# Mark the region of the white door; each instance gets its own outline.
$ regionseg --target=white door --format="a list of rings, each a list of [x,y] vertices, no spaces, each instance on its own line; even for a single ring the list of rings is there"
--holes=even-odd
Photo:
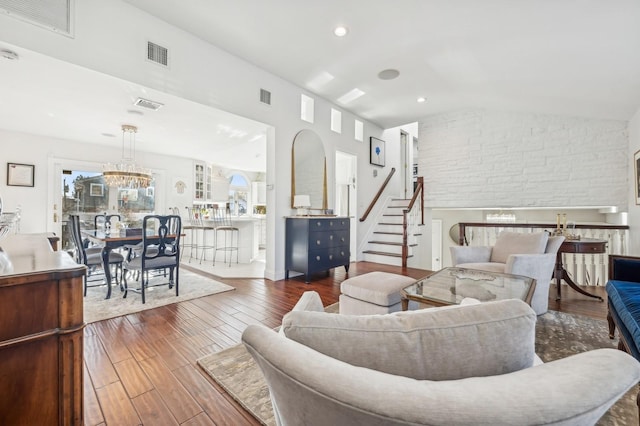
[[[404,199],[408,199],[412,197],[413,193],[410,184],[411,177],[409,163],[409,157],[408,134],[401,130],[400,137],[400,146],[401,150],[400,155],[401,166],[402,182],[402,196]]]
[[[434,219],[432,222],[432,264],[431,269],[435,271],[442,269],[442,220],[438,219]]]
[[[340,216],[348,216],[350,219],[350,261],[356,261],[356,240],[357,234],[356,230],[357,222],[357,184],[356,180],[357,172],[357,155],[336,151],[335,172],[335,180],[336,184],[335,193],[334,213]]]

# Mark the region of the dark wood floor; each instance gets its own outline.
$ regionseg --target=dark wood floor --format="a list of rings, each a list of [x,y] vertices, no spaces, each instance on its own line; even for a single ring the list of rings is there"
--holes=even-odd
[[[88,325],[85,330],[85,425],[259,425],[257,421],[241,407],[221,388],[198,368],[196,360],[203,356],[237,344],[243,331],[248,324],[260,323],[272,328],[279,325],[283,315],[291,309],[304,291],[314,290],[320,293],[324,306],[337,302],[340,290],[340,284],[345,278],[344,268],[338,268],[328,276],[320,275],[307,285],[300,279],[273,282],[260,279],[216,279],[233,286],[236,290],[145,311]],[[606,319],[606,304],[564,289],[563,299],[557,303],[554,297],[550,297],[550,309]],[[351,264],[349,276],[354,276],[376,270],[398,273],[417,278],[427,275],[424,270],[402,268],[365,262]],[[588,289],[604,297],[604,288]],[[555,287],[549,293],[555,296]]]

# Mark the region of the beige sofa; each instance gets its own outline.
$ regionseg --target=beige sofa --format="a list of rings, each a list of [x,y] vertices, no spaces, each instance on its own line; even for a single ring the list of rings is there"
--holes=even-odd
[[[318,312],[319,298],[310,291],[303,299],[304,308],[298,308],[285,316],[280,333],[259,325],[250,325],[243,334],[242,340],[264,374],[268,383],[277,425],[594,425],[612,404],[640,380],[640,364],[628,354],[612,349],[600,349],[535,366],[534,346],[536,315],[528,305],[518,300],[509,300],[458,307],[448,307],[382,315],[354,316]]]

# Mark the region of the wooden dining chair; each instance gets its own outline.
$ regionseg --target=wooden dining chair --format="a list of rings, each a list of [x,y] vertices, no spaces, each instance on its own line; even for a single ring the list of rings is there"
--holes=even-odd
[[[169,289],[175,287],[176,297],[179,294],[180,237],[182,229],[181,217],[177,215],[148,215],[143,218],[143,248],[140,255],[124,263],[124,293],[123,297],[126,298],[129,290],[141,293],[142,303],[146,302],[146,292],[149,287],[168,285]],[[149,271],[169,269],[169,281],[152,285],[149,284]],[[127,279],[128,271],[139,272],[140,280],[140,289],[129,288]]]
[[[88,287],[97,287],[105,284],[101,276],[98,280],[89,280],[90,276],[103,267],[102,251],[102,247],[95,247],[85,248],[81,233],[80,219],[79,215],[69,215],[71,237],[76,247],[75,253],[76,257],[76,262],[87,266],[87,272],[84,277],[83,282],[83,293],[86,297]],[[114,276],[117,284],[122,288],[120,282],[122,279],[122,267],[124,260],[122,254],[114,252],[109,252],[109,267],[114,266]],[[90,285],[87,283],[100,281],[100,284]],[[120,278],[118,278],[118,271],[120,271]],[[108,287],[111,283],[106,283]]]

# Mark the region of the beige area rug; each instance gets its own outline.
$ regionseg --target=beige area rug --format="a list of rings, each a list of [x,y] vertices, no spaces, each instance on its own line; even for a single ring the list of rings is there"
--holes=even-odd
[[[84,319],[86,323],[90,323],[146,310],[170,304],[193,299],[213,294],[234,290],[234,287],[225,284],[183,269],[181,268],[179,274],[179,296],[175,296],[175,287],[169,290],[168,285],[149,288],[145,293],[146,303],[142,304],[141,293],[129,291],[126,299],[117,285],[112,285],[112,295],[110,299],[105,299],[107,290],[105,285],[88,288],[87,295],[84,299]],[[150,279],[150,285],[169,281],[164,277],[155,277]],[[129,287],[138,287],[139,283],[129,281]]]
[[[238,402],[263,424],[270,426],[275,424],[268,388],[259,368],[241,343],[220,352],[209,355],[198,360],[198,364]],[[607,347],[617,347],[617,341],[609,340],[606,321],[593,319],[587,317],[551,311],[539,317],[536,329],[536,351],[545,362],[593,349]],[[613,426],[638,424],[638,416],[635,398],[639,391],[634,387],[613,406],[598,422],[598,426]],[[337,303],[326,308],[326,311],[337,312]]]

